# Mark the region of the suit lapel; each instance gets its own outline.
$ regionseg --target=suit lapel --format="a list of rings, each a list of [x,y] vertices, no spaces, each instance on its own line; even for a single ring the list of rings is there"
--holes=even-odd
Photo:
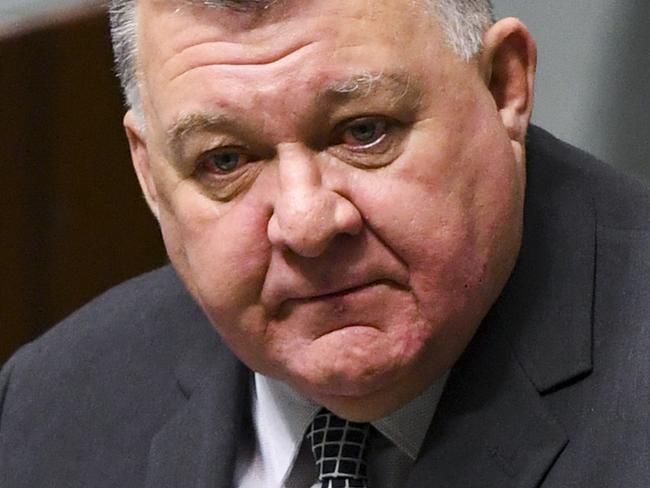
[[[596,259],[596,215],[590,189],[586,188],[584,174],[576,170],[573,162],[559,161],[559,154],[566,158],[566,148],[562,147],[557,151],[560,142],[538,128],[532,127],[528,143],[527,188],[524,218],[524,235],[518,262],[508,283],[492,311],[492,316],[498,316],[499,326],[506,329],[507,340],[512,344],[517,359],[539,392],[546,393],[571,380],[586,375],[592,369],[592,324]]]
[[[208,340],[199,340],[195,348],[190,351],[177,369],[178,385],[186,396],[187,401],[155,436],[150,447],[146,488],[217,488],[231,486],[237,456],[237,440],[247,425],[249,372],[214,336]]]
[[[518,488],[533,488],[541,485],[546,474],[570,440],[554,416],[546,407],[545,398],[589,374],[592,367],[592,311],[595,264],[595,212],[584,188],[583,179],[577,176],[571,165],[559,164],[555,155],[547,153],[546,147],[556,147],[558,142],[539,129],[532,127],[528,144],[528,176],[522,249],[515,269],[503,292],[481,325],[477,334],[453,369],[408,484],[409,487]]]
[[[452,372],[407,487],[487,488],[491,487],[506,488],[510,487],[535,488],[568,441],[566,435],[561,427],[546,410],[537,391],[513,356],[510,346],[500,332],[484,328],[478,334]]]

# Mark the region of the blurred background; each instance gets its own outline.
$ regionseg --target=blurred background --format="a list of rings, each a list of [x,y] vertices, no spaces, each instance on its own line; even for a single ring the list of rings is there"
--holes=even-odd
[[[133,175],[121,123],[123,111],[118,84],[113,75],[105,3],[92,0],[0,0],[0,161],[2,165],[0,203],[0,364],[19,346],[36,337],[94,296],[129,277],[165,263],[165,255],[154,220],[150,216]],[[607,162],[650,182],[650,29],[650,4],[645,0],[495,0],[498,17],[513,16],[523,19],[536,37],[540,51],[535,122],[564,139],[590,151]]]
[[[142,198],[131,168],[127,144],[121,126],[123,111],[118,84],[114,78],[106,14],[101,5],[73,0],[0,0],[0,156],[2,189],[0,198],[0,364],[18,347],[37,336],[97,294],[120,281],[164,263],[164,252],[156,226]]]

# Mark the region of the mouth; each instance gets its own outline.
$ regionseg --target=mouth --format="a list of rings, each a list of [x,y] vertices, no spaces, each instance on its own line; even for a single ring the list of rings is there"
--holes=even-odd
[[[378,280],[370,282],[326,293],[318,294],[310,296],[297,298],[290,300],[298,303],[302,302],[319,301],[325,301],[343,297],[382,284],[389,285],[389,280]]]
[[[293,296],[285,299],[276,310],[275,317],[280,319],[285,318],[293,312],[298,307],[314,305],[324,306],[334,314],[341,314],[345,311],[350,311],[357,307],[362,303],[372,299],[373,294],[377,292],[377,287],[386,287],[391,288],[406,289],[406,287],[401,285],[390,279],[380,279],[342,288],[330,290],[319,290],[315,293]]]

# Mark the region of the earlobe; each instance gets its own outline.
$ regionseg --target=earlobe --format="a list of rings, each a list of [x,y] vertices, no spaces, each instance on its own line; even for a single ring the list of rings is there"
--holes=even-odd
[[[125,129],[129,144],[132,162],[141,188],[146,201],[151,211],[157,220],[159,220],[159,206],[156,186],[153,177],[151,170],[149,152],[142,128],[133,112],[129,110],[124,117],[123,124]]]
[[[512,18],[508,18],[495,23],[486,33],[484,37],[484,47],[480,59],[480,66],[489,89],[492,94],[499,114],[511,140],[523,146],[533,107],[534,85],[537,57],[536,44],[526,26],[519,20]]]

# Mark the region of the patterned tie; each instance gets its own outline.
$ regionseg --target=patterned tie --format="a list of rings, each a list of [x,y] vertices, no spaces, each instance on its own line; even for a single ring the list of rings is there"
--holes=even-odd
[[[316,416],[309,428],[307,434],[319,472],[319,478],[322,488],[368,488],[366,462],[367,446],[370,424],[351,422],[340,418],[323,408]]]

